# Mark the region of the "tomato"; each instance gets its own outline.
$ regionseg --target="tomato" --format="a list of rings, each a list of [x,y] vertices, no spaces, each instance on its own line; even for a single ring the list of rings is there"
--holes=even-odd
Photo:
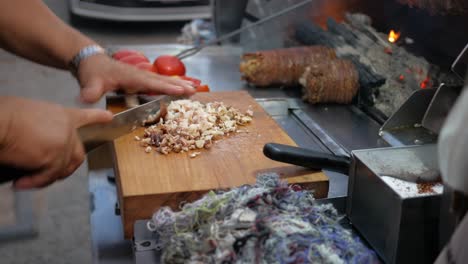
[[[209,92],[210,90],[208,86],[209,85],[200,85],[196,87],[196,92]]]
[[[155,60],[153,64],[154,66],[157,70],[159,74],[170,76],[177,75],[177,76],[181,76],[185,75],[186,70],[184,65],[180,59],[174,56],[167,55],[163,55],[161,56],[160,56]]]
[[[145,62],[149,63],[150,61],[145,57],[141,55],[132,55],[125,57],[120,60],[121,62],[132,65],[136,65],[140,63]]]
[[[145,55],[141,52],[133,50],[127,50],[123,49],[125,50],[119,50],[112,54],[112,58],[117,59],[115,60],[120,60],[125,57],[132,55],[139,55],[143,56]]]
[[[135,66],[140,69],[151,72],[153,72],[157,73],[156,69],[154,69],[153,65],[149,62],[141,62],[135,65]]]
[[[198,79],[186,76],[177,76],[184,80],[190,81],[196,86],[197,86],[201,85],[201,81]]]

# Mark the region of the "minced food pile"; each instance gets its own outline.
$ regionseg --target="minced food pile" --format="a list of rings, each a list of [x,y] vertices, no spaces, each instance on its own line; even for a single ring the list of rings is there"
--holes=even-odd
[[[215,102],[204,104],[198,101],[186,100],[177,100],[170,103],[168,107],[159,113],[149,116],[146,122],[154,124],[146,128],[142,140],[139,136],[134,139],[141,141],[141,146],[145,147],[145,152],[150,153],[154,147],[160,153],[164,154],[184,152],[201,149],[207,149],[211,147],[214,141],[235,132],[240,132],[237,128],[248,124],[252,121],[253,111],[249,108],[244,114],[234,107],[228,106],[221,102]],[[189,157],[194,157],[200,154],[200,152],[192,152]]]

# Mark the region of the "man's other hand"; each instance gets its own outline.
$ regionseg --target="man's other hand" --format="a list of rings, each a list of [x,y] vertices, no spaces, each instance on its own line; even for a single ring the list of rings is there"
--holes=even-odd
[[[66,108],[59,105],[39,101],[35,101],[14,97],[0,97],[0,119],[2,123],[0,129],[0,163],[34,172],[30,175],[27,175],[13,182],[16,189],[26,189],[44,187],[57,180],[62,179],[72,174],[84,161],[85,155],[83,145],[77,133],[77,128],[89,124],[110,122],[113,115],[108,111],[97,109],[76,109]]]

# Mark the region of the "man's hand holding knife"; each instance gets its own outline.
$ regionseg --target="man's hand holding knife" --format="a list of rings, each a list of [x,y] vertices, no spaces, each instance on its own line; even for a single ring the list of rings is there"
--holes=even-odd
[[[86,103],[96,103],[105,93],[118,90],[127,93],[142,93],[180,95],[190,95],[195,93],[194,84],[189,81],[147,72],[114,60],[105,54],[104,50],[93,41],[67,25],[54,15],[41,0],[19,0],[15,1],[3,1],[0,5],[0,46],[11,52],[41,64],[65,70],[70,70],[81,85],[80,100]],[[3,168],[12,168],[22,171],[21,177],[14,182],[14,187],[21,189],[44,187],[59,179],[63,179],[73,173],[84,160],[84,149],[76,128],[88,125],[110,122],[113,115],[104,110],[92,109],[71,109],[54,104],[0,95],[0,182],[10,179],[12,171]]]

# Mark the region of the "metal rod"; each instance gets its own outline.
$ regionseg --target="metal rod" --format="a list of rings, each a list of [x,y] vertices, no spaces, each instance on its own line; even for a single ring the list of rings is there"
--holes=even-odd
[[[463,81],[464,81],[464,74],[466,73],[459,73],[456,68],[458,63],[459,63],[468,51],[468,44],[467,44],[457,57],[451,66],[451,70]]]
[[[284,9],[276,13],[263,18],[253,23],[247,25],[231,32],[217,38],[209,41],[205,43],[189,49],[185,50],[181,52],[176,55],[179,59],[183,59],[187,57],[195,54],[205,47],[209,46],[228,39],[237,35],[253,27],[260,25],[286,13],[303,6],[313,1],[311,0],[306,0],[301,2]]]

